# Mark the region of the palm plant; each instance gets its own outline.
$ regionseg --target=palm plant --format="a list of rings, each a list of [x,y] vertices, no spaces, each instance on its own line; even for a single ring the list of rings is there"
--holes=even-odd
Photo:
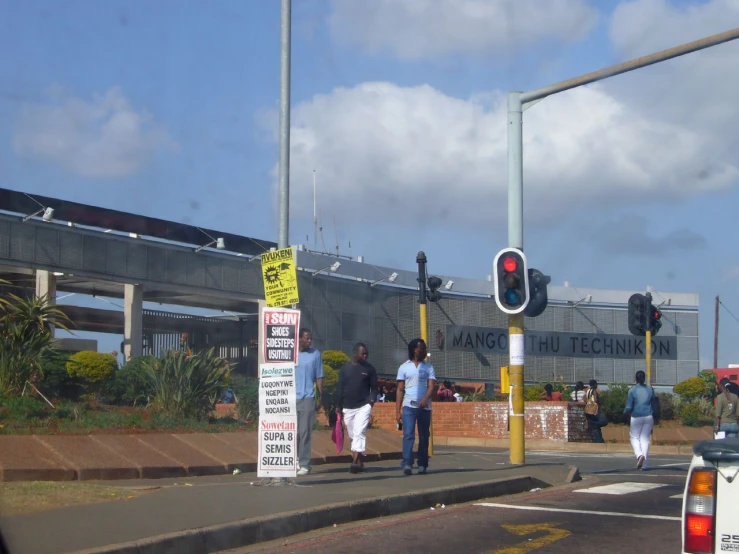
[[[69,320],[62,310],[49,302],[48,296],[21,297],[10,292],[0,297],[0,395],[10,396],[19,393],[27,381],[34,382],[42,376],[42,362],[59,356],[51,329],[51,325],[67,331]]]
[[[162,358],[152,358],[142,363],[142,368],[152,388],[152,405],[171,417],[182,418],[194,417],[200,419],[206,417],[215,407],[216,403],[229,383],[230,371],[226,361],[216,355],[214,348],[207,351],[190,355],[186,352],[178,350],[167,351]]]

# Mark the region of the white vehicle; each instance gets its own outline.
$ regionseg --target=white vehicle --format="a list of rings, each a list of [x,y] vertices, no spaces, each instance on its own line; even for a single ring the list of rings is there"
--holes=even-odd
[[[739,438],[703,441],[696,444],[693,449],[694,455],[690,465],[684,493],[682,519],[683,538],[683,554],[710,554],[724,552],[739,552]]]

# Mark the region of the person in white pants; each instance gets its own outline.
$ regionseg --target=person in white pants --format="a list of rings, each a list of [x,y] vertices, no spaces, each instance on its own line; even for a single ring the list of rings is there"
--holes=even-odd
[[[336,396],[336,405],[344,417],[344,422],[351,442],[352,460],[350,468],[351,473],[361,472],[364,468],[363,457],[366,447],[366,433],[370,421],[372,409],[377,397],[377,374],[375,368],[367,362],[369,353],[365,344],[357,343],[353,349],[353,360],[345,365],[340,369]]]
[[[651,434],[654,426],[654,419],[652,409],[652,399],[655,395],[654,389],[645,384],[646,377],[645,372],[640,370],[635,374],[636,385],[629,390],[624,414],[631,417],[630,424],[630,439],[637,461],[637,469],[642,470],[646,469],[647,465]]]

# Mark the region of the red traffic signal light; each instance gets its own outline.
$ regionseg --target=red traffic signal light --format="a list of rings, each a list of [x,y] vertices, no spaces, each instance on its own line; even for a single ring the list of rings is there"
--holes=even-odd
[[[529,286],[526,259],[522,251],[516,248],[507,248],[502,250],[496,255],[493,266],[494,275],[495,298],[497,306],[504,312],[510,314],[517,314],[523,312],[529,301]]]

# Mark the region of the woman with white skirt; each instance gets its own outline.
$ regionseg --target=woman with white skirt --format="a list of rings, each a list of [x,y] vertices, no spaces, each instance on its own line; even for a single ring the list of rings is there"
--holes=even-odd
[[[646,377],[645,372],[640,370],[635,374],[636,385],[629,390],[624,415],[631,416],[630,425],[630,439],[637,461],[637,469],[642,470],[646,469],[650,443],[650,439],[654,423],[652,408],[652,400],[655,395],[654,389],[645,384]]]

